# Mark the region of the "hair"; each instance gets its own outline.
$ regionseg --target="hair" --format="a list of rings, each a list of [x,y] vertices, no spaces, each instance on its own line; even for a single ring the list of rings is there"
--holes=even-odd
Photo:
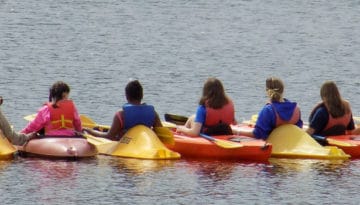
[[[203,91],[202,96],[199,102],[200,105],[206,105],[214,109],[218,109],[222,107],[230,101],[225,93],[224,88],[221,82],[221,81],[216,78],[211,77],[207,79],[203,87]]]
[[[270,77],[266,79],[266,91],[267,91],[270,98],[272,102],[274,102],[272,101],[278,102],[281,100],[283,92],[284,92],[284,85],[281,79],[274,77]]]
[[[70,92],[70,88],[65,82],[61,81],[58,81],[54,83],[49,90],[49,102],[54,101],[53,103],[53,107],[55,108],[57,107],[56,103],[61,100],[63,99],[63,93],[68,93]]]
[[[325,81],[322,86],[320,91],[320,95],[330,114],[335,118],[340,117],[344,115],[346,111],[346,108],[344,104],[339,91],[334,81]]]
[[[130,101],[141,101],[143,97],[143,90],[142,86],[138,80],[132,80],[134,81],[130,81],[125,88],[125,92],[127,100]]]

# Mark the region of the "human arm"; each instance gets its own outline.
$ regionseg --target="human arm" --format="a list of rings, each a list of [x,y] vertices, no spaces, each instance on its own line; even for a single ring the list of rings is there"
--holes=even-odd
[[[275,126],[275,117],[274,112],[272,109],[271,105],[265,105],[259,113],[258,116],[255,126],[253,131],[249,130],[242,130],[236,134],[252,137],[254,137],[258,139],[267,139],[268,136],[274,128]]]
[[[44,107],[40,108],[34,120],[30,121],[27,125],[21,132],[22,133],[28,134],[34,132],[38,132],[45,127],[45,126],[50,120],[50,112],[48,108],[48,106],[42,106]]]
[[[113,140],[118,140],[117,137],[120,133],[122,129],[123,125],[123,122],[121,117],[122,113],[122,111],[118,112],[114,115],[112,124],[110,128],[107,132],[103,132],[99,131],[93,129],[85,128],[83,130],[94,136],[99,137],[107,138]]]
[[[309,120],[309,126],[306,131],[309,135],[317,134],[321,132],[325,129],[326,125],[327,124],[329,119],[328,114],[325,107],[318,107],[311,116]]]
[[[157,112],[155,112],[155,120],[153,126],[154,127],[162,127],[163,126],[161,122],[160,118]]]
[[[27,134],[19,133],[15,132],[11,127],[10,124],[6,118],[3,114],[1,110],[0,111],[0,129],[3,133],[4,135],[12,144],[17,145],[22,145],[35,136],[35,133],[31,133]]]
[[[190,117],[186,123],[186,126],[177,126],[177,132],[181,132],[187,134],[191,136],[197,136],[200,134],[202,127],[205,122],[206,116],[206,110],[205,106],[201,106],[200,104],[197,109],[196,114],[194,117]]]

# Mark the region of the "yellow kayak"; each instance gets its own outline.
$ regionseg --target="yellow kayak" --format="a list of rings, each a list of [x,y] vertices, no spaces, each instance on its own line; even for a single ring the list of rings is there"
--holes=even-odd
[[[294,125],[288,124],[279,127],[272,131],[272,132],[267,140],[269,142],[273,145],[271,157],[288,158],[298,158],[321,159],[347,159],[351,156],[343,152],[343,150],[335,146],[322,146],[318,143],[308,134],[305,131]]]
[[[9,159],[13,158],[14,154],[17,150],[14,145],[11,144],[1,131],[0,132],[0,159]]]
[[[180,158],[180,154],[176,152],[170,150],[160,141],[158,137],[153,130],[143,125],[137,125],[126,132],[120,141],[113,141],[106,139],[102,138],[94,137],[90,135],[85,135],[88,139],[93,141],[98,150],[99,154],[111,155],[112,156],[124,157],[144,159],[176,159]]]

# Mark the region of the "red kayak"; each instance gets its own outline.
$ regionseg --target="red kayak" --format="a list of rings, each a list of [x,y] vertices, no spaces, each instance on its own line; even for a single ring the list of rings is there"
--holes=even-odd
[[[19,153],[26,156],[28,155],[32,155],[51,158],[77,158],[92,157],[96,155],[97,151],[96,147],[88,142],[85,138],[73,137],[45,137],[43,138],[31,139],[28,143],[22,146],[17,146]]]
[[[190,158],[225,159],[229,160],[250,161],[268,161],[271,154],[272,146],[273,145],[269,144],[262,140],[258,140],[253,138],[233,135],[212,136],[215,140],[219,140],[221,142],[233,144],[235,146],[231,147],[222,146],[222,144],[206,139],[202,137],[192,137],[182,134],[174,132],[174,139],[175,143],[173,145],[167,144],[166,145],[168,148],[176,152],[180,153],[182,157]]]

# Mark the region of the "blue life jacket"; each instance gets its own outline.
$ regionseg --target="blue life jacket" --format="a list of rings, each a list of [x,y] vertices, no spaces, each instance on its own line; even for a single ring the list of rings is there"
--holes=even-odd
[[[135,105],[127,103],[123,105],[123,107],[124,129],[128,130],[129,129],[135,126],[140,124],[144,125],[148,127],[152,127],[155,121],[155,110],[153,106],[149,105],[147,105],[144,103],[140,105]]]

